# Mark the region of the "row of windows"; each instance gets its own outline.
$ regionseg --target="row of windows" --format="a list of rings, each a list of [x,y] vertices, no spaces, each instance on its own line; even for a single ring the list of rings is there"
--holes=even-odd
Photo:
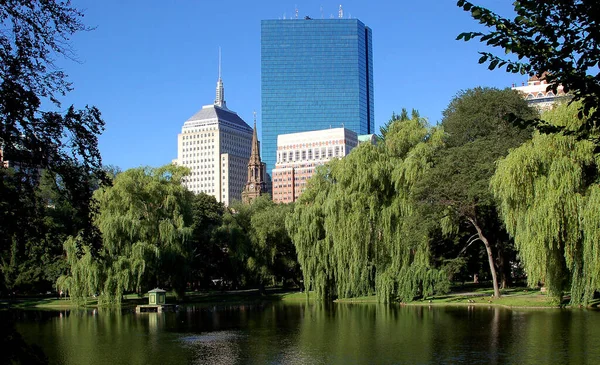
[[[191,182],[206,181],[214,180],[214,176],[210,176],[208,177],[196,178],[192,178],[188,177],[183,180],[183,181],[187,183],[187,182]]]
[[[287,172],[279,173],[278,172],[273,174],[273,182],[289,181],[293,180],[287,175],[292,175],[291,171]],[[314,169],[307,169],[303,171],[295,174],[295,179],[303,180],[308,179],[311,177],[314,172]]]
[[[189,145],[196,145],[210,143],[214,143],[214,139],[210,140],[196,140],[185,142],[183,142],[183,144],[184,146]]]
[[[542,92],[538,92],[537,95],[533,96],[535,95],[531,93],[527,95],[526,99],[528,100],[536,98],[553,97],[556,95],[551,91],[548,91],[545,96]],[[561,96],[565,94],[560,92],[559,91],[558,96]]]
[[[358,143],[358,138],[348,138],[346,139],[332,139],[324,141],[311,142],[299,141],[295,141],[287,142],[286,144],[278,145],[278,150],[285,150],[298,148],[315,147],[326,145],[344,145],[348,144],[355,147]],[[330,138],[335,138],[334,136]]]
[[[212,170],[207,171],[201,170],[203,171],[192,171],[191,175],[189,176],[196,176],[207,175],[211,175],[215,172]]]
[[[195,187],[189,187],[188,189],[195,193],[195,194],[199,194],[201,192],[214,195],[214,189],[201,188],[197,186],[193,186]]]
[[[296,161],[300,161],[313,160],[313,154],[315,159],[330,159],[333,157],[337,157],[344,156],[345,150],[342,146],[336,146],[334,147],[327,147],[317,148],[305,150],[299,150],[287,152],[279,152],[277,160],[278,163]]]
[[[214,166],[214,164],[208,164],[200,165],[200,166],[197,164],[206,163],[204,162],[200,162],[200,160],[185,160],[181,163],[184,165],[193,165],[192,168],[213,168]]]
[[[200,163],[211,162],[215,161],[214,160],[214,158],[203,158],[199,160],[187,160],[190,161],[196,161]],[[190,156],[193,157],[195,156]],[[186,161],[185,159],[184,161]]]
[[[182,158],[190,158],[195,157],[208,156],[213,155],[213,151],[209,152],[200,152],[183,154]],[[211,161],[214,161],[214,158],[212,158]]]
[[[204,150],[213,149],[216,147],[213,145],[207,145],[209,146],[191,147],[187,148],[183,148],[183,152],[199,151]]]
[[[195,183],[197,184],[190,184],[188,187],[188,189],[192,190],[193,189],[200,189],[204,192],[206,193],[210,192],[213,193],[215,189],[207,184]]]
[[[186,122],[183,127],[182,129],[182,133],[185,134],[199,133],[206,132],[210,132],[214,133],[213,131],[215,130],[217,122],[211,122],[207,124],[205,121],[194,121],[190,122]],[[194,128],[191,126],[195,126],[198,125],[205,125],[201,127],[199,126]]]
[[[189,139],[196,139],[210,137],[214,137],[214,132],[210,132],[212,133],[202,133],[199,135],[197,134],[189,136],[185,135],[183,137],[184,140]]]

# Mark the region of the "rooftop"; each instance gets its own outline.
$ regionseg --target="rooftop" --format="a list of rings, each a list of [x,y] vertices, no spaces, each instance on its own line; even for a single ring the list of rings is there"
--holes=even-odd
[[[189,123],[207,120],[213,120],[215,119],[229,122],[239,126],[248,130],[252,133],[252,128],[242,119],[234,112],[228,109],[220,107],[216,105],[207,105],[202,107],[202,109],[197,112],[185,122],[184,126]]]

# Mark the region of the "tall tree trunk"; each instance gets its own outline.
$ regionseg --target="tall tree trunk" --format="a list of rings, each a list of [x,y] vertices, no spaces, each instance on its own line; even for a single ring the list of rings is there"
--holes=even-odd
[[[500,244],[496,245],[497,253],[497,263],[498,273],[500,277],[500,288],[504,289],[508,288],[511,284],[510,261],[507,254],[505,250],[501,249]]]
[[[494,289],[494,297],[499,299],[500,294],[497,277],[492,250],[488,240],[484,235],[482,230],[477,223],[475,219],[469,217],[467,218],[477,231],[479,239],[483,242],[487,252],[489,265],[492,276],[493,285]]]

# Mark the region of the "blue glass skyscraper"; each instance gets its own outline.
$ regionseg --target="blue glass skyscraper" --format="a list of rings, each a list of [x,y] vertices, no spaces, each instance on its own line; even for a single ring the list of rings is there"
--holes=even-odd
[[[345,127],[360,135],[374,133],[373,61],[371,29],[356,19],[337,19],[309,19],[263,20],[261,24],[262,143],[263,149],[263,158],[267,165],[267,170],[270,174],[276,162],[277,135],[331,128]]]

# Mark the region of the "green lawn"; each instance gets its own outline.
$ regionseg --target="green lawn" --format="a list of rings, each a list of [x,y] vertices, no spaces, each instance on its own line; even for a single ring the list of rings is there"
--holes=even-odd
[[[422,304],[443,305],[447,305],[451,304],[456,305],[501,305],[511,307],[540,307],[545,308],[558,306],[547,295],[543,294],[538,290],[534,290],[522,288],[509,289],[503,290],[500,298],[493,298],[493,289],[479,289],[475,291],[452,293],[432,297],[406,304],[424,305]]]
[[[22,299],[18,299],[14,301],[10,302],[5,300],[0,300],[0,308],[5,308],[9,306],[13,308],[26,309],[70,309],[74,307],[73,303],[68,299],[41,298],[26,298]],[[87,306],[93,307],[97,306],[97,300],[93,300],[89,299],[87,303]]]
[[[412,302],[404,303],[408,305],[498,305],[510,307],[549,308],[558,306],[549,297],[538,290],[523,288],[515,288],[503,290],[501,298],[496,299],[492,298],[493,290],[489,288],[467,287],[456,287],[451,293],[430,297]],[[267,295],[262,295],[256,290],[244,290],[220,292],[188,292],[184,301],[178,302],[175,297],[174,293],[167,293],[167,303],[180,304],[238,304],[257,303],[267,301],[307,301],[306,293],[296,291],[292,292],[273,288],[267,290]],[[50,298],[24,298],[10,302],[0,299],[0,309],[9,307],[25,309],[72,309],[74,305],[70,300]],[[122,303],[122,307],[127,308],[147,303],[147,295],[141,297],[136,294],[126,294]],[[375,295],[362,297],[338,299],[336,303],[378,303]],[[85,307],[98,307],[97,300],[90,298]],[[308,300],[313,302],[316,298],[314,292],[310,292]],[[590,307],[598,307],[600,299],[591,303]],[[568,304],[568,299],[563,302],[563,306]]]

